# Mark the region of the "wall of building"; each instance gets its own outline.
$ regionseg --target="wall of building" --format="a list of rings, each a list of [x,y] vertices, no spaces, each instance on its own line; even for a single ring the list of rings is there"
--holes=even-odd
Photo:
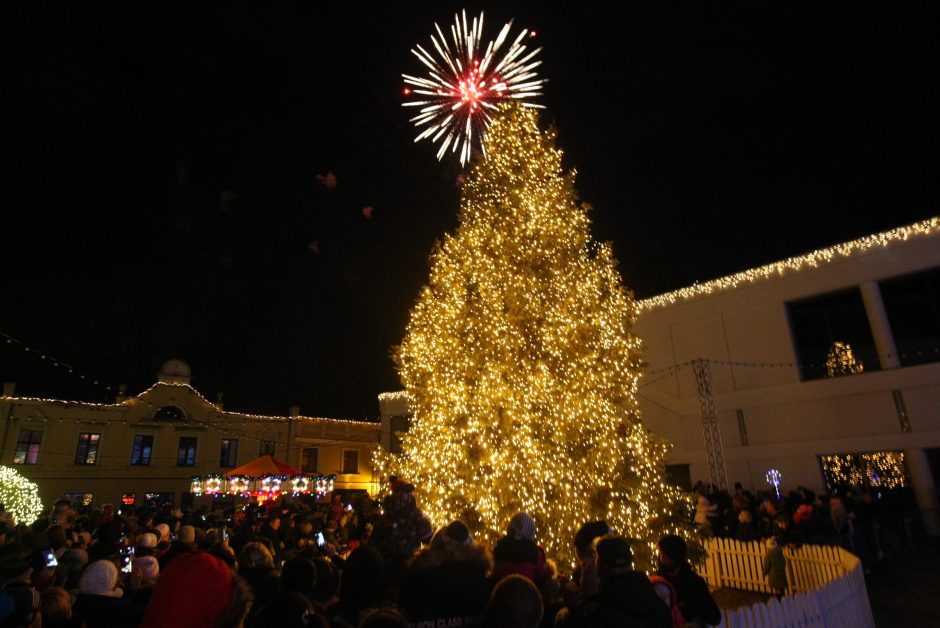
[[[803,485],[821,491],[823,482],[818,456],[825,454],[940,447],[940,363],[871,371],[849,376],[802,381],[787,311],[789,302],[937,267],[940,263],[940,237],[934,232],[819,264],[805,267],[666,305],[651,306],[640,314],[635,331],[645,343],[649,374],[640,381],[639,397],[644,420],[650,429],[675,444],[668,462],[691,465],[693,480],[708,478],[697,381],[689,362],[699,358],[708,359],[729,482],[741,481],[748,489],[766,489],[765,474],[770,467],[782,471],[785,486]],[[901,392],[911,429],[905,432],[896,407],[894,390]]]

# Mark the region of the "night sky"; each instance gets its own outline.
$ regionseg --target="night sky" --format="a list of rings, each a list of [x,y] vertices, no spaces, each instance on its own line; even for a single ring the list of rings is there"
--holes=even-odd
[[[428,255],[435,240],[456,227],[458,162],[435,160],[436,147],[414,139],[402,96],[401,72],[422,73],[409,49],[428,42],[435,20],[445,29],[464,5],[472,18],[482,6],[439,1],[311,2],[284,4],[198,2],[144,9],[141,3],[69,3],[11,11],[0,21],[8,69],[4,101],[3,302],[0,331],[18,342],[0,342],[0,378],[17,382],[17,394],[104,402],[121,383],[133,394],[151,386],[163,361],[178,357],[193,366],[193,386],[213,401],[220,390],[230,410],[284,415],[292,404],[313,417],[375,418],[378,393],[400,388],[389,351],[401,340],[410,309],[428,275]],[[485,8],[488,39],[507,21],[536,31],[547,84],[542,122],[555,125],[567,164],[578,171],[577,189],[592,211],[594,238],[612,242],[626,284],[641,298],[936,215],[939,206],[940,108],[934,13],[901,13],[897,3],[751,2],[645,3],[634,8],[607,2],[499,2]],[[332,190],[316,175],[337,177]]]

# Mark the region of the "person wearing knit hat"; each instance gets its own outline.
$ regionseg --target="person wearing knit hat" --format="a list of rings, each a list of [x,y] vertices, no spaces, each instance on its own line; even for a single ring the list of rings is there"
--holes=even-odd
[[[712,596],[704,579],[693,571],[686,557],[686,540],[676,535],[666,535],[659,540],[659,567],[657,574],[667,579],[675,589],[678,609],[689,623],[719,624],[722,619],[720,610]]]
[[[531,516],[523,512],[518,512],[511,519],[507,528],[507,535],[498,540],[493,550],[494,567],[492,579],[494,584],[503,578],[514,573],[527,577],[540,588],[550,576],[547,566],[544,549],[535,542],[536,525]]]
[[[170,528],[168,524],[164,523],[161,523],[155,526],[155,530],[159,533],[158,542],[163,541],[170,542]]]
[[[114,563],[110,560],[102,559],[90,563],[82,573],[79,582],[79,593],[73,607],[73,613],[76,618],[77,625],[84,623],[87,628],[110,628],[116,623],[120,599],[123,595],[123,590],[119,587],[120,575]]]
[[[507,529],[507,533],[517,539],[534,541],[536,530],[535,523],[531,516],[523,512],[518,512],[511,519]]]
[[[599,579],[598,592],[585,598],[575,610],[574,626],[652,626],[667,628],[672,627],[672,619],[668,608],[658,596],[652,583],[646,575],[633,569],[633,554],[629,540],[619,535],[608,534],[595,541],[596,569]]]
[[[41,625],[41,615],[40,611],[41,603],[40,594],[35,588],[21,585],[15,585],[0,591],[0,626],[6,627],[29,628]]]
[[[135,588],[142,586],[152,585],[157,581],[160,572],[159,565],[157,558],[153,556],[141,556],[134,559],[132,570],[132,583]]]
[[[245,584],[223,561],[208,553],[196,551],[179,555],[168,565],[157,582],[140,624],[140,628],[209,628],[240,625],[247,614],[251,598],[250,592]]]
[[[195,543],[195,528],[191,525],[184,525],[180,527],[177,541],[182,544],[191,545]]]

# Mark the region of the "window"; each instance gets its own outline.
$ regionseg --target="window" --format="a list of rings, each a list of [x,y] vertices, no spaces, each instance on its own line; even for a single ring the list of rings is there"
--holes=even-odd
[[[153,419],[156,421],[180,421],[184,419],[184,415],[181,409],[174,406],[163,406],[154,414]]]
[[[275,455],[276,451],[276,441],[271,441],[263,440],[261,442],[259,456],[270,455]]]
[[[306,473],[316,473],[318,470],[318,456],[319,448],[304,448],[302,451],[302,470]]]
[[[94,433],[80,433],[75,456],[75,464],[86,465],[92,465],[96,463],[99,445],[100,434]]]
[[[151,462],[154,436],[150,435],[139,435],[135,435],[132,450],[131,465],[150,466]]]
[[[177,466],[195,466],[197,438],[195,437],[180,437],[177,460]]]
[[[42,430],[30,430],[24,429],[20,431],[13,460],[13,464],[37,464],[39,455],[42,436]]]
[[[220,464],[221,467],[236,467],[238,444],[238,439],[221,439]]]
[[[342,474],[358,474],[359,470],[358,469],[359,454],[358,450],[343,450],[343,455]]]
[[[910,485],[903,452],[899,451],[880,451],[875,452],[823,455],[819,457],[826,488],[831,491],[837,489],[846,490],[851,487],[867,487],[891,489]]]
[[[809,380],[879,370],[880,365],[863,301],[859,289],[853,289],[827,294],[788,304],[789,318],[802,379]]]
[[[902,365],[908,366],[940,361],[940,268],[883,282],[879,286],[898,352]]]

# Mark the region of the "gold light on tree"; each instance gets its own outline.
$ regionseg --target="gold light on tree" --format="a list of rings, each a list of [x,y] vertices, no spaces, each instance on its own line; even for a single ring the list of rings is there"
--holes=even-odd
[[[42,514],[43,508],[38,492],[38,486],[23,476],[15,469],[0,465],[0,501],[4,506],[7,512],[11,513],[16,524],[30,525]]]
[[[864,372],[864,365],[861,361],[857,360],[849,343],[845,343],[840,341],[835,341],[828,352],[826,363],[827,377],[834,377],[853,374],[858,374]]]
[[[688,503],[682,493],[665,481],[663,461],[667,445],[650,434],[640,421],[635,393],[643,364],[641,344],[632,331],[637,310],[632,294],[623,287],[610,246],[591,241],[587,205],[580,203],[574,188],[574,173],[562,170],[562,152],[554,147],[555,132],[539,132],[535,111],[509,104],[493,120],[485,139],[486,157],[477,163],[463,190],[458,229],[435,248],[428,285],[423,288],[395,357],[413,409],[412,429],[402,438],[401,455],[378,454],[379,473],[396,473],[415,485],[420,506],[438,527],[458,517],[470,526],[478,539],[492,543],[501,536],[514,512],[526,511],[537,520],[539,542],[557,559],[573,565],[575,532],[586,521],[606,519],[618,533],[642,540],[634,545],[638,566],[649,568],[657,535],[674,532],[689,536],[684,524]]]

